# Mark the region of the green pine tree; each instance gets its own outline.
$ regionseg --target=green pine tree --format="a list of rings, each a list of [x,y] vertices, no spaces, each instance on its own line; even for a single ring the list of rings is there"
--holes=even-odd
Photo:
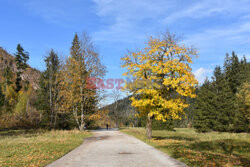
[[[231,89],[234,94],[236,93],[238,88],[243,82],[240,81],[245,79],[246,78],[242,75],[239,75],[246,72],[241,70],[244,70],[240,68],[245,68],[244,65],[245,67],[244,63],[242,63],[242,67],[239,61],[238,56],[234,53],[236,52],[232,52],[232,56],[229,56],[229,54],[226,54],[226,57],[224,63],[224,69],[226,80],[227,80],[229,85]]]
[[[213,91],[212,84],[208,81],[210,80],[206,79],[201,87],[198,91],[197,97],[196,97],[194,106],[195,108],[194,120],[193,125],[194,123],[194,128],[196,128],[198,132],[207,132],[212,130],[214,126],[215,122],[216,114],[215,116],[214,99],[215,95]]]
[[[239,79],[240,85],[241,85],[246,82],[250,82],[250,63],[248,63],[245,56],[244,55],[240,62],[239,68],[240,70],[238,71],[240,71],[238,75],[239,75]]]
[[[57,111],[56,105],[58,102],[58,94],[59,92],[57,76],[60,68],[60,62],[57,53],[55,53],[53,49],[49,52],[49,56],[45,58],[46,68],[46,69],[42,74],[41,78],[40,79],[40,84],[39,97],[38,101],[39,101],[38,105],[38,109],[39,109],[45,112],[44,113],[46,120],[49,124],[50,128],[55,128],[56,124],[56,120],[57,114],[56,109]]]
[[[82,51],[81,46],[77,33],[76,33],[73,40],[71,49],[70,50],[70,54],[72,57],[73,58],[77,60],[78,61],[80,57],[81,54],[82,56]]]
[[[17,47],[17,52],[15,54],[15,58],[17,71],[16,76],[16,83],[15,81],[16,87],[16,92],[19,92],[22,88],[21,82],[22,80],[21,76],[24,70],[28,67],[27,62],[29,58],[29,55],[27,51],[26,53],[20,44],[18,44]]]
[[[236,103],[235,94],[233,94],[233,93],[229,83],[226,79],[225,75],[222,73],[221,69],[218,65],[214,70],[213,83],[213,89],[215,94],[214,101],[215,108],[216,112],[216,119],[215,124],[213,128],[213,130],[218,131],[232,131],[235,117],[236,108],[235,101]]]

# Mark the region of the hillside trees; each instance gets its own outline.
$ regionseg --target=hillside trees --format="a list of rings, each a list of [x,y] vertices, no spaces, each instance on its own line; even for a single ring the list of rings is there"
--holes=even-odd
[[[5,99],[2,89],[1,85],[0,88],[0,111],[1,109],[4,105],[4,101]]]
[[[3,80],[3,82],[1,86],[2,91],[3,95],[3,104],[4,110],[8,110],[8,102],[5,95],[4,94],[8,93],[6,92],[9,86],[10,87],[14,87],[13,83],[12,85],[13,81],[14,77],[13,78],[13,73],[10,69],[9,67],[5,67],[2,74]]]
[[[5,51],[1,50],[2,55],[5,58],[1,60],[4,65],[0,72],[1,78],[1,89],[4,96],[4,100],[3,105],[1,108],[1,112],[0,117],[1,115],[0,128],[4,128],[29,127],[38,125],[39,119],[39,114],[35,107],[36,96],[35,91],[32,85],[28,81],[30,77],[27,75],[35,71],[30,68],[28,73],[26,69],[28,68],[27,62],[29,58],[29,54],[26,52],[19,43],[17,46],[17,52],[15,53],[15,57],[13,57]],[[25,78],[24,82],[21,78]],[[36,75],[37,74],[40,73],[36,71]]]
[[[136,117],[137,111],[135,111],[134,107],[131,106],[131,102],[130,97],[131,99],[132,95],[129,95],[129,96],[122,98],[116,101],[109,105],[107,105],[101,108],[101,110],[105,110],[109,111],[109,116],[115,123],[115,116],[114,112],[116,112],[118,115],[119,120],[119,124],[126,125],[124,126],[128,126],[130,125],[134,127],[135,126],[141,126],[141,117],[140,119]],[[116,109],[116,111],[113,110]]]
[[[34,113],[31,112],[31,105],[33,102],[31,101],[34,95],[34,91],[32,87],[30,85],[27,90],[28,91],[20,91],[18,94],[18,100],[14,109],[14,114],[17,120],[21,121],[22,122],[30,122],[34,121],[32,119]]]
[[[3,71],[4,85],[7,86],[8,86],[12,84],[13,82],[13,73],[10,68],[11,67],[6,67],[6,69],[5,67]]]
[[[74,116],[76,122],[80,130],[84,130],[84,128],[89,120],[89,118],[96,110],[98,99],[98,93],[96,89],[89,89],[88,80],[89,77],[102,77],[105,73],[105,67],[100,63],[99,55],[96,50],[94,46],[90,37],[86,34],[84,34],[82,40],[80,41],[78,36],[76,33],[72,43],[71,51],[70,49],[71,56],[67,60],[60,73],[61,81],[60,85],[61,89],[60,93],[61,103],[62,101],[61,109],[70,111]]]
[[[111,97],[114,102],[113,109],[111,113],[109,114],[112,115],[114,122],[115,120],[116,128],[120,127],[119,126],[119,120],[121,113],[119,113],[118,106],[118,101],[121,97],[121,93],[119,89],[114,89],[111,94]]]
[[[192,63],[192,57],[197,55],[196,50],[178,44],[173,34],[167,33],[158,38],[150,38],[146,46],[142,51],[132,52],[122,58],[123,63],[122,67],[127,68],[127,72],[124,75],[135,78],[132,82],[126,84],[126,89],[135,95],[139,96],[139,98],[131,97],[132,104],[139,112],[139,116],[147,116],[147,137],[152,138],[152,119],[161,120],[165,122],[169,119],[180,119],[183,114],[184,116],[184,109],[188,107],[185,97],[195,97],[195,87],[198,83],[191,71],[189,64]]]

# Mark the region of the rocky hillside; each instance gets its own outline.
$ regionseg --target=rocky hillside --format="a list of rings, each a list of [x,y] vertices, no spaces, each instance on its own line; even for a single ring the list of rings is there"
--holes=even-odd
[[[1,72],[6,68],[8,67],[12,70],[11,71],[15,73],[17,70],[16,68],[15,57],[10,54],[5,50],[1,47],[0,48],[0,71]],[[41,72],[29,66],[26,70],[21,76],[23,81],[29,81],[35,90],[39,88],[39,80],[41,73]],[[1,73],[0,74],[0,83],[2,78]]]

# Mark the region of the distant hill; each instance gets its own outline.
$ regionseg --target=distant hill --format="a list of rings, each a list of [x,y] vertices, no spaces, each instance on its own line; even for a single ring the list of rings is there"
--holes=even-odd
[[[137,118],[135,116],[136,112],[134,108],[131,105],[131,99],[130,101],[131,96],[127,96],[129,97],[126,97],[117,101],[117,112],[116,110],[118,117],[118,121],[120,125],[131,125],[131,124],[135,126],[137,123]],[[106,106],[101,109],[103,110],[107,110],[109,111],[109,115],[112,120],[115,120],[115,110],[114,112],[115,107],[115,103],[113,103],[111,104]]]
[[[124,98],[117,101],[118,104],[117,107],[118,118],[120,126],[130,126],[141,127],[145,127],[146,123],[146,119],[145,117],[141,117],[139,118],[134,114],[138,114],[137,113],[134,107],[132,107],[130,97],[131,99],[132,95],[129,96]],[[154,119],[152,122],[152,128],[155,130],[160,130],[164,129],[169,130],[173,130],[174,126],[174,122],[172,120],[168,120],[167,122],[158,121]],[[112,120],[115,121],[115,112],[114,114],[115,103],[113,103],[111,104],[106,106],[101,109],[106,110],[108,110],[109,111],[109,115]]]
[[[4,69],[8,67],[12,70],[11,71],[15,73],[17,70],[15,61],[15,57],[10,54],[5,50],[1,47],[0,48],[0,82],[3,77],[1,76]],[[22,80],[26,81],[30,81],[29,82],[35,90],[39,88],[39,80],[41,73],[40,71],[29,66],[28,67],[25,72],[21,75],[22,79]]]

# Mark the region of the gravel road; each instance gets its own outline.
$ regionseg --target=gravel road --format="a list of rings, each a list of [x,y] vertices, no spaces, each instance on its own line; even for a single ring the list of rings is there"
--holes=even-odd
[[[131,136],[125,134],[121,132],[114,130],[107,131],[103,130],[98,131],[93,131],[94,134],[93,137],[86,139],[83,144],[63,157],[57,160],[47,167],[177,167],[186,166],[186,165],[174,159],[159,151],[139,140]]]

